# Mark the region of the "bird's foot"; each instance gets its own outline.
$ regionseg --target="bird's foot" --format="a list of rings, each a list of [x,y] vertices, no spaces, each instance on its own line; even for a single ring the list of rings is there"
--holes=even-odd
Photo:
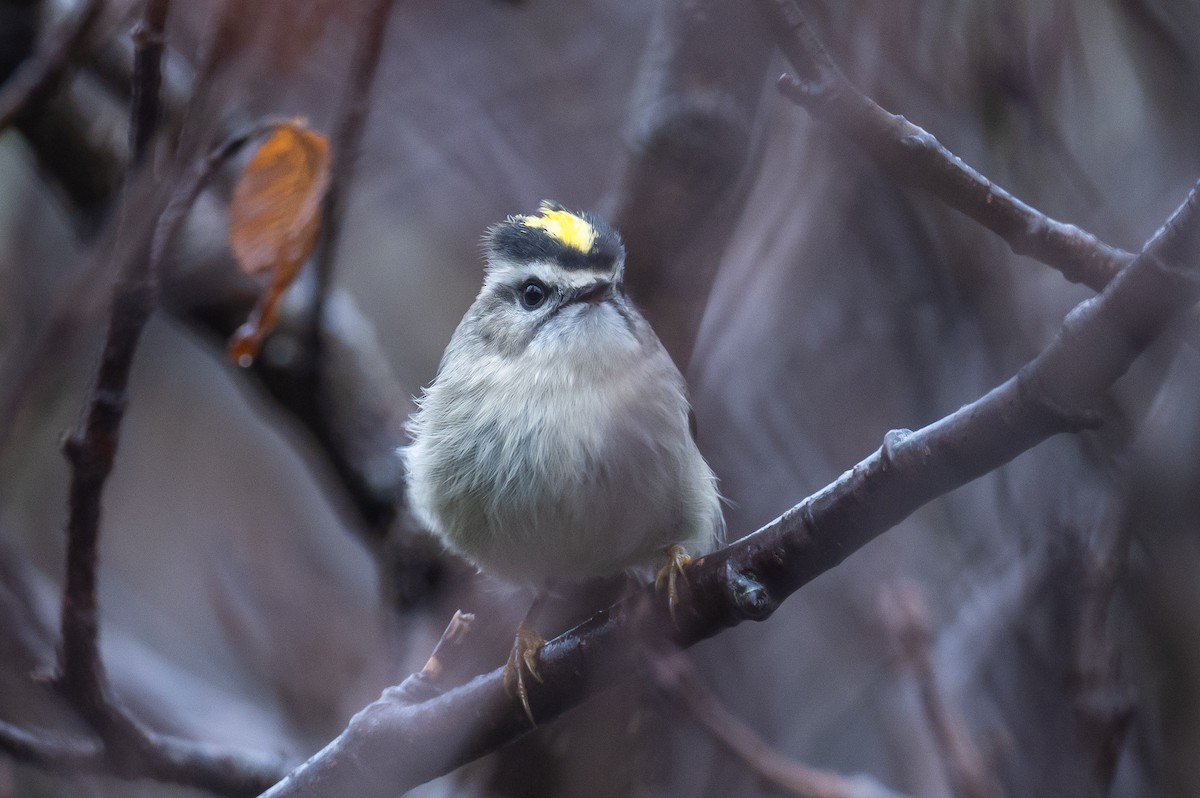
[[[684,547],[676,544],[667,547],[664,551],[668,562],[657,572],[655,580],[655,590],[661,594],[665,591],[668,602],[668,607],[672,621],[678,629],[678,623],[675,612],[679,602],[679,583],[688,584],[688,580],[685,569],[691,565],[693,560]]]
[[[530,624],[524,620],[518,628],[512,649],[504,669],[503,675],[505,687],[510,695],[515,694],[520,700],[526,714],[532,725],[537,726],[530,705],[525,677],[526,673],[541,684],[543,680],[537,670],[537,656],[546,642]]]

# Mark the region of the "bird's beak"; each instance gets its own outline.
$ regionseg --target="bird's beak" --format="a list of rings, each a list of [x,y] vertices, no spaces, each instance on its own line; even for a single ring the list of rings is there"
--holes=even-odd
[[[589,304],[595,305],[610,299],[613,295],[613,283],[605,280],[600,280],[577,290],[572,298],[572,302],[585,302]]]

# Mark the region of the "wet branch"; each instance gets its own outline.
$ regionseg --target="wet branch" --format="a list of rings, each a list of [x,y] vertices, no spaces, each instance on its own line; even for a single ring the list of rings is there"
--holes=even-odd
[[[201,162],[175,192],[161,214],[151,239],[128,248],[120,268],[101,357],[83,411],[79,427],[63,444],[71,469],[68,506],[66,576],[61,615],[56,686],[98,735],[102,757],[88,747],[52,745],[44,738],[29,733],[4,735],[12,753],[45,759],[57,752],[65,769],[87,764],[124,777],[144,776],[196,785],[227,795],[250,794],[271,781],[278,767],[256,762],[236,753],[161,734],[145,728],[122,707],[112,693],[98,648],[97,565],[103,490],[113,466],[127,399],[128,380],[141,334],[155,306],[160,265],[191,204],[220,165],[241,146],[225,144]],[[163,28],[169,8],[168,0],[149,0],[138,36],[131,123],[134,164],[140,163],[157,126]],[[122,231],[128,237],[133,226],[127,218]]]
[[[190,209],[217,171],[248,142],[270,131],[277,123],[270,119],[233,135],[195,163],[168,195],[148,236],[133,219],[123,218],[118,236],[120,265],[102,355],[77,429],[63,444],[71,466],[66,577],[61,618],[61,639],[55,685],[97,735],[92,739],[74,739],[0,723],[0,749],[20,759],[58,771],[104,773],[125,778],[145,778],[190,785],[226,795],[254,795],[282,777],[281,763],[274,757],[256,756],[154,732],[132,717],[111,692],[98,646],[97,557],[104,486],[112,469],[127,398],[128,379],[141,333],[156,305],[159,273]],[[126,210],[147,193],[136,178],[158,126],[164,27],[169,10],[169,0],[149,0],[136,33],[130,109],[131,157]]]
[[[1135,255],[1108,245],[1077,226],[1054,220],[990,181],[949,151],[931,134],[900,116],[887,112],[850,83],[832,59],[793,0],[757,0],[760,8],[770,21],[778,45],[799,76],[783,75],[779,86],[787,96],[810,111],[815,118],[835,126],[880,162],[892,177],[905,184],[921,188],[1000,236],[1015,254],[1029,256],[1061,272],[1068,280],[1101,290]]]
[[[685,647],[746,620],[765,621],[785,598],[935,498],[995,469],[1057,433],[1081,431],[1097,425],[1093,404],[1164,330],[1200,298],[1200,201],[1197,186],[1134,260],[1096,297],[1081,304],[1068,316],[1055,340],[1011,379],[974,402],[916,432],[901,430],[887,434],[882,447],[834,482],[751,535],[698,561],[688,574],[692,590],[677,611],[678,627],[673,626],[664,606],[647,591],[597,613],[589,620],[549,642],[541,652],[539,670],[545,681],[532,687],[529,701],[538,722],[545,722],[628,675],[641,641],[668,638]],[[356,715],[341,735],[266,794],[272,797],[395,794],[443,774],[524,734],[530,729],[521,707],[505,691],[500,668],[425,702],[413,703],[396,687]]]

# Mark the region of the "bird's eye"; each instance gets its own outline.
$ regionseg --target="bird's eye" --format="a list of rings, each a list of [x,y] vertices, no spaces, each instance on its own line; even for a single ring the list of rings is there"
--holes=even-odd
[[[542,305],[545,301],[548,295],[548,290],[544,284],[538,280],[534,279],[530,279],[521,286],[518,293],[522,305],[527,309],[534,309]]]

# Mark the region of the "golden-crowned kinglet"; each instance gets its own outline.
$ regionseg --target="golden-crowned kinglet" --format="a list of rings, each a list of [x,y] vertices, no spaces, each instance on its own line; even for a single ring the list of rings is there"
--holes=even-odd
[[[545,202],[534,215],[509,217],[483,236],[487,263],[483,288],[457,328],[409,426],[413,444],[407,449],[409,500],[415,515],[451,549],[485,571],[515,583],[533,586],[612,575],[661,560],[665,552],[678,557],[679,546],[701,553],[709,551],[724,530],[716,481],[689,432],[689,407],[684,379],[645,319],[625,295],[622,283],[625,255],[619,235],[598,217]],[[525,625],[514,650],[518,681],[522,657],[531,674],[539,641]],[[523,681],[517,684],[528,713]]]

